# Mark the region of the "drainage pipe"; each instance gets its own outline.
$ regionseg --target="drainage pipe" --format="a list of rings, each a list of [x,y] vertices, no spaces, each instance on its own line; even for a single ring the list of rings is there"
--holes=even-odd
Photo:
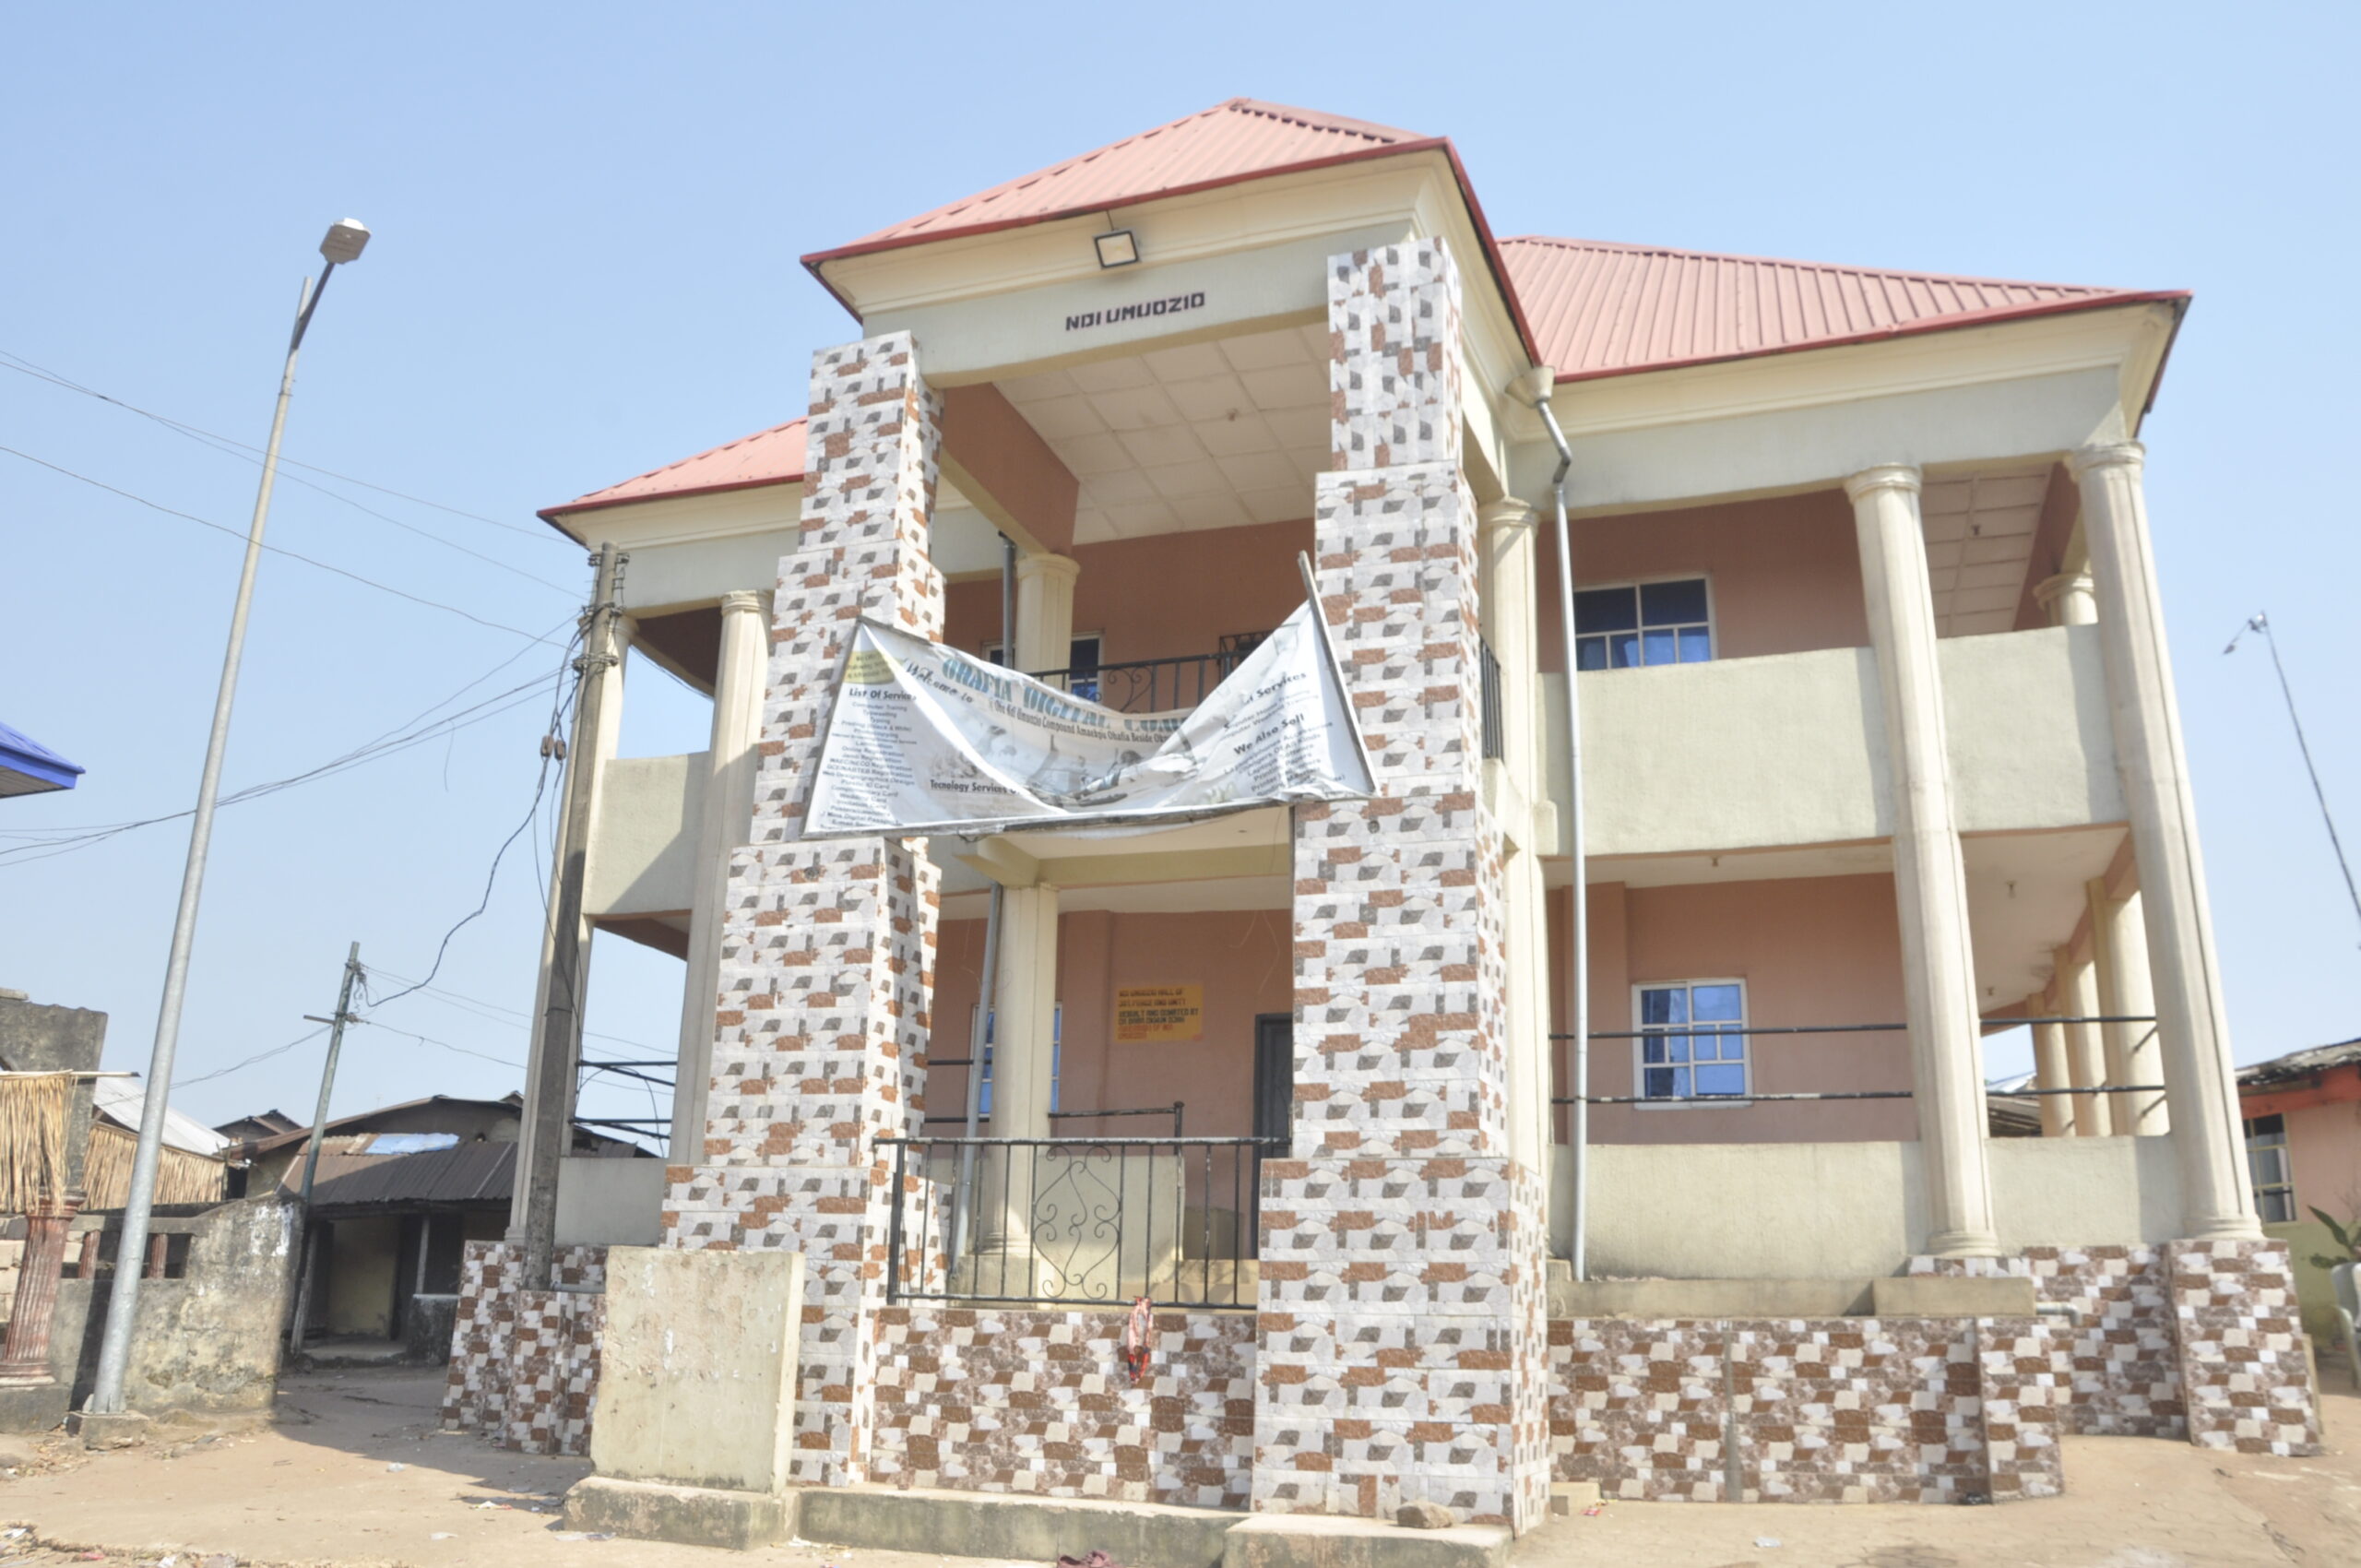
[[[1511,392],[1536,410],[1560,457],[1552,478],[1557,582],[1564,672],[1563,715],[1570,788],[1568,818],[1564,826],[1565,845],[1572,866],[1568,930],[1568,1033],[1572,1039],[1571,1155],[1573,1180],[1571,1271],[1575,1281],[1587,1279],[1588,1146],[1590,1013],[1587,951],[1586,844],[1576,629],[1566,486],[1573,457],[1550,405],[1555,373],[1548,366],[1536,366],[1513,382]]]
[[[1004,887],[994,880],[991,891],[976,1016],[973,1021],[964,1100],[963,1135],[949,1264],[955,1270],[966,1255],[972,1240],[975,1156],[991,1018],[996,1003],[998,958],[1004,908]],[[1015,545],[1006,535],[1001,536],[1001,645],[1003,665],[1015,669]]]

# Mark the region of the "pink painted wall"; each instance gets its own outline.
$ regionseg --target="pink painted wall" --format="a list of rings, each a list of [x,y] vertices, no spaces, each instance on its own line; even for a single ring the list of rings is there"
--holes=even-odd
[[[1868,632],[1852,509],[1841,490],[1708,506],[1578,518],[1571,521],[1577,588],[1689,575],[1708,576],[1718,659],[1868,645]],[[1550,527],[1542,528],[1539,665],[1547,672],[1564,669],[1554,583],[1557,570]]]
[[[1291,1012],[1293,972],[1287,910],[1144,914],[1077,911],[1061,917],[1058,993],[1063,1011],[1060,1104],[1065,1110],[1136,1108],[1184,1102],[1187,1136],[1243,1136],[1251,1134],[1254,1024],[1257,1015]],[[965,1058],[971,1011],[978,995],[984,921],[945,921],[940,930],[932,1057]],[[1111,1042],[1114,992],[1124,985],[1199,984],[1204,992],[1204,1037],[1194,1041],[1116,1045]],[[929,1116],[955,1115],[965,1102],[965,1068],[930,1072]],[[1102,1122],[1063,1121],[1058,1131],[1076,1135],[1114,1133],[1166,1136],[1170,1123],[1154,1118],[1126,1118]],[[938,1135],[956,1135],[955,1126],[937,1124]]]
[[[1312,545],[1312,525],[1306,521],[1155,536],[1079,546],[1073,552],[1081,568],[1075,586],[1074,632],[1103,636],[1102,658],[1110,663],[1214,652],[1222,635],[1272,630],[1301,603],[1304,595],[1295,556]],[[945,643],[972,652],[999,638],[999,585],[996,577],[951,584],[946,590]]]
[[[1589,888],[1592,1028],[1608,1032],[1634,1028],[1632,986],[1651,982],[1736,979],[1745,981],[1748,1022],[1760,1026],[1899,1022],[1904,1015],[1898,925],[1891,876],[1874,875],[1725,883],[1649,888],[1601,884]],[[1606,1143],[1892,1141],[1917,1135],[1912,1101],[1904,1099],[1671,1109],[1594,1105],[1590,1123],[1593,1141]],[[1752,1039],[1753,1087],[1762,1093],[1909,1089],[1913,1078],[1906,1036],[1895,1034],[1774,1036]],[[1635,1041],[1596,1040],[1591,1056],[1594,1095],[1635,1093]],[[1550,897],[1552,932],[1563,932],[1570,905],[1564,890]],[[1554,972],[1556,1028],[1564,1029],[1562,959]],[[1556,1063],[1560,1094],[1569,1079],[1562,1042]]]
[[[2292,1181],[2297,1218],[2308,1221],[2313,1206],[2348,1225],[2361,1214],[2361,1101],[2340,1101],[2310,1106],[2284,1112]]]

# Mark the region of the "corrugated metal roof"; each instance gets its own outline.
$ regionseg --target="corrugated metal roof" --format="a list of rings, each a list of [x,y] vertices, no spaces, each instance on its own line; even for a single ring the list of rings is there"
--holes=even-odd
[[[799,418],[689,457],[538,513],[546,520],[556,523],[560,516],[653,499],[712,493],[801,481],[804,477],[806,418]]]
[[[2352,1063],[2361,1063],[2361,1037],[2343,1042],[2299,1051],[2278,1058],[2240,1067],[2236,1074],[2238,1084],[2245,1088],[2259,1087]]]
[[[378,1155],[323,1152],[319,1161],[313,1199],[315,1207],[506,1200],[513,1194],[516,1144],[469,1143],[447,1149],[405,1155]],[[280,1190],[300,1194],[304,1163],[298,1158],[281,1174]]]
[[[1442,146],[1442,140],[1394,127],[1238,97],[1201,112],[1054,164],[875,232],[849,244],[804,257],[806,265],[955,235],[1019,226],[1227,184],[1244,178],[1421,146]]]
[[[1560,382],[1773,353],[2100,304],[2187,298],[2185,294],[1944,275],[1703,253],[1600,242],[1527,236],[1501,241],[1503,262],[1533,327],[1542,356]]]

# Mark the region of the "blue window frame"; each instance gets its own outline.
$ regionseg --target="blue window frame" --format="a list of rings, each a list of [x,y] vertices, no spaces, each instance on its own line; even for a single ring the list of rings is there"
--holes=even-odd
[[[1707,661],[1714,656],[1706,579],[1701,577],[1585,589],[1575,593],[1577,669],[1586,671]]]
[[[1634,987],[1640,1030],[1635,1068],[1641,1097],[1649,1101],[1744,1099],[1750,1090],[1750,1066],[1748,1055],[1743,982],[1737,980],[1701,980]]]
[[[979,1119],[989,1119],[992,1108],[993,1078],[992,1071],[994,1015],[988,1015],[985,1023],[985,1045],[981,1070],[982,1079],[979,1090]],[[1060,1099],[1062,1061],[1062,1003],[1053,1005],[1051,1080],[1050,1087],[1050,1111],[1055,1111],[1061,1109]]]

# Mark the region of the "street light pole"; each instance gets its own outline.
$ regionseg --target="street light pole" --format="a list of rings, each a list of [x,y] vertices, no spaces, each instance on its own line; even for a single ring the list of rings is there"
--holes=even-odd
[[[155,1186],[194,933],[248,616],[300,347],[317,304],[337,265],[357,259],[370,238],[367,227],[350,219],[332,225],[319,246],[326,265],[315,285],[306,279],[288,349],[247,541],[202,771],[158,1020],[121,1239],[95,1382],[85,1409],[99,1415],[123,1411],[123,1390],[151,1218]]]

